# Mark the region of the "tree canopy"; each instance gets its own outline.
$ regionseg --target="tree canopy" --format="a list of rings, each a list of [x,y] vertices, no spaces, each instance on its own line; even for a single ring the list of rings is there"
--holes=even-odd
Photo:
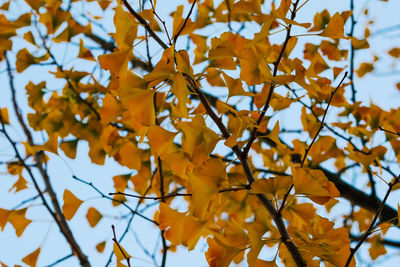
[[[375,10],[396,10],[400,4],[387,1],[344,1],[346,6],[325,2],[325,9],[317,10],[319,0],[190,0],[186,1],[124,0],[2,0],[0,7],[0,72],[1,90],[0,135],[3,197],[0,206],[0,229],[5,232],[14,229],[13,238],[33,236],[36,241],[28,244],[31,252],[21,256],[18,262],[10,261],[7,254],[18,253],[18,247],[8,246],[0,256],[2,266],[24,263],[29,266],[53,266],[67,260],[82,266],[134,266],[142,264],[141,257],[153,266],[168,266],[169,255],[185,250],[201,251],[199,243],[206,243],[204,257],[210,266],[229,266],[233,263],[251,266],[349,266],[384,258],[388,249],[400,249],[398,205],[393,196],[400,187],[400,108],[394,99],[399,99],[400,83],[396,79],[400,49],[394,40],[400,27],[388,23],[387,17]],[[155,234],[140,238],[134,228],[144,224]],[[50,248],[48,234],[52,225],[56,230],[57,245]],[[88,173],[100,166],[104,177],[81,175],[83,168]],[[51,260],[51,249],[62,251],[64,256]],[[89,159],[91,164],[78,164],[82,157]],[[47,230],[37,231],[33,224]],[[109,176],[110,169],[118,173]]]

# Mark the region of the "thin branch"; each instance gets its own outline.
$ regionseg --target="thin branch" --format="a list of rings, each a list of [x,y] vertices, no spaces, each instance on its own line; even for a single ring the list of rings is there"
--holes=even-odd
[[[127,255],[125,253],[123,249],[120,245],[116,237],[115,228],[114,224],[113,226],[112,224],[113,237],[112,239],[118,247],[120,251],[126,260],[127,261],[128,267],[131,267],[130,262],[130,257]]]
[[[325,124],[325,121],[328,110],[331,104],[331,102],[335,94],[340,87],[347,76],[348,72],[346,72],[343,77],[338,86],[332,91],[326,108],[324,112],[322,120],[320,124],[320,126],[316,134],[312,140],[310,144],[306,150],[301,163],[301,166],[302,168],[304,164],[308,154],[312,146],[316,140],[319,135]]]
[[[285,245],[291,255],[297,266],[306,266],[305,262],[302,257],[297,246],[293,242],[290,237],[288,233],[284,222],[280,213],[278,213],[273,204],[265,195],[261,194],[257,194],[256,196],[267,210],[274,221],[276,225],[281,236],[281,240]],[[188,86],[197,94],[207,113],[211,118],[217,126],[221,132],[224,138],[229,138],[230,134],[221,120],[216,114],[208,102],[206,98],[194,79],[190,75],[183,73],[188,83]],[[247,154],[242,151],[238,145],[232,146],[232,150],[236,155],[240,161],[247,178],[249,186],[255,181],[248,159]]]
[[[57,224],[60,230],[66,239],[75,255],[77,256],[80,262],[81,266],[89,267],[90,265],[86,255],[85,255],[76,241],[66,221],[54,190],[52,186],[47,172],[42,165],[44,155],[42,151],[35,153],[35,164],[42,177],[46,187],[46,191],[49,195],[54,211],[50,207],[45,199],[41,189],[40,189],[30,168],[25,163],[22,157],[19,153],[15,143],[11,139],[7,133],[2,119],[1,117],[2,131],[6,136],[13,148],[20,162],[28,172],[43,203]],[[22,118],[22,115],[19,109],[16,98],[16,92],[14,84],[14,78],[12,74],[9,61],[6,58],[10,87],[12,94],[12,99],[14,110],[20,124],[24,131],[30,146],[34,146],[33,138],[31,133]]]
[[[382,244],[398,248],[400,248],[400,241],[393,240],[382,238],[384,239],[379,239],[379,240]],[[363,236],[357,236],[350,233],[349,232],[349,236],[351,240],[356,241],[360,241],[362,237]]]
[[[121,0],[122,2],[131,14],[143,25],[148,32],[153,38],[163,49],[167,49],[168,47],[153,30],[150,26],[148,22],[135,11],[134,10],[127,1],[128,0]]]
[[[50,264],[45,266],[46,267],[51,267],[55,266],[64,261],[74,256],[74,254],[72,253],[70,254],[69,254],[61,258]]]
[[[270,103],[276,83],[272,80],[270,84],[269,89],[268,95],[262,111],[258,118],[255,126],[254,127],[249,140],[245,147],[243,151],[243,153],[247,156],[251,147],[257,136],[258,127],[262,121],[270,105]],[[276,77],[278,72],[278,68],[280,63],[282,59],[286,48],[291,37],[291,33],[292,25],[291,23],[287,28],[285,40],[284,41],[281,50],[277,59],[274,63],[274,67],[272,77]],[[293,8],[291,14],[291,20],[294,20],[296,16],[297,7],[299,2],[299,0],[295,0],[297,2],[293,3]]]
[[[94,190],[102,197],[121,204],[134,214],[135,214],[147,221],[152,223],[158,226],[158,223],[145,216],[138,212],[137,212],[130,207],[123,201],[117,200],[110,197],[101,192],[96,186],[94,186],[92,182],[88,182],[80,178],[79,178],[75,175],[71,176],[76,180],[89,186]]]
[[[349,256],[345,265],[345,267],[348,267],[350,264],[354,255],[371,233],[371,232],[375,227],[376,222],[378,218],[379,218],[382,211],[392,189],[399,181],[400,177],[400,175],[392,182],[394,183],[389,183],[389,187],[384,198],[371,223],[368,229],[361,237],[359,241],[355,247],[351,249],[351,252]]]
[[[379,130],[387,133],[395,135],[400,136],[400,132],[396,132],[384,129],[383,127],[379,126],[378,125]]]
[[[179,36],[182,32],[186,25],[189,19],[195,5],[197,1],[198,0],[194,0],[187,16],[182,26],[179,30],[175,35],[173,39],[173,44],[176,44],[177,40]]]
[[[157,13],[156,14],[155,7],[152,0],[150,0],[151,5],[152,7],[152,11],[153,13],[162,24],[166,33],[168,40],[170,45],[172,45],[171,38],[170,38],[168,30],[167,30],[165,21],[161,19]]]

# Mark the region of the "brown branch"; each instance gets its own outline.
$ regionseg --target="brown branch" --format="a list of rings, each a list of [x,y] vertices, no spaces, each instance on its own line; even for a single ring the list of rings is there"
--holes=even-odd
[[[2,131],[6,136],[13,148],[21,164],[23,164],[25,168],[28,172],[34,184],[35,188],[40,196],[46,208],[52,216],[57,224],[60,230],[66,239],[75,255],[77,256],[82,266],[88,267],[90,264],[87,258],[76,241],[67,223],[60,206],[54,190],[52,186],[47,171],[43,167],[42,162],[43,152],[40,151],[34,154],[35,160],[35,165],[42,177],[46,187],[46,191],[49,195],[54,211],[50,207],[47,203],[30,169],[23,160],[16,147],[16,145],[6,133],[3,121],[2,122]],[[12,100],[15,112],[19,122],[24,131],[30,146],[34,146],[33,138],[31,133],[22,118],[22,114],[20,113],[16,98],[16,92],[14,84],[14,78],[12,74],[9,61],[6,59],[9,78],[9,82],[12,95]]]
[[[249,140],[243,151],[243,153],[247,156],[251,147],[257,136],[258,127],[262,121],[270,105],[270,102],[272,98],[274,88],[275,88],[276,83],[272,80],[270,84],[268,95],[262,111],[258,118],[255,126],[254,127]],[[286,34],[286,36],[282,46],[281,50],[277,59],[274,63],[273,75],[271,76],[276,77],[278,72],[278,68],[281,61],[286,48],[291,37],[291,34],[292,24],[290,24],[287,29]],[[291,20],[295,20],[297,10],[297,6],[299,2],[299,0],[295,0],[297,2],[293,3],[293,8],[291,14]]]
[[[188,20],[189,20],[190,16],[197,1],[198,0],[194,0],[187,16],[182,26],[179,30],[175,35],[173,39],[173,44],[176,44],[176,42],[179,36],[182,32],[186,25]]]
[[[372,232],[371,232],[375,227],[376,222],[378,218],[379,218],[382,211],[392,189],[399,181],[400,177],[400,175],[392,182],[394,183],[389,183],[389,187],[383,200],[372,221],[368,229],[361,237],[359,241],[355,247],[351,249],[351,252],[349,256],[345,265],[345,267],[349,266],[353,257],[357,251]]]
[[[261,194],[255,194],[260,201],[267,210],[274,221],[276,225],[281,236],[281,239],[291,255],[297,266],[306,266],[305,262],[302,257],[296,245],[292,241],[288,233],[284,222],[281,215],[275,208],[272,202],[265,195]],[[229,133],[222,121],[217,115],[212,108],[208,102],[206,98],[194,79],[190,75],[183,73],[188,83],[188,86],[197,94],[207,113],[218,127],[222,134],[225,139],[230,137]],[[232,149],[240,161],[246,175],[249,185],[250,186],[255,180],[254,176],[247,158],[247,154],[243,152],[237,144]]]
[[[162,24],[166,33],[168,40],[170,45],[172,45],[170,37],[168,31],[166,27],[166,25],[165,21],[161,19],[157,13],[156,13],[154,5],[152,0],[150,0],[151,5],[152,7],[152,11],[153,13]]]
[[[120,245],[116,237],[115,229],[114,225],[112,225],[113,237],[112,239],[118,247],[120,251],[126,260],[128,265],[128,267],[132,266],[130,264],[130,257],[127,255],[125,253],[123,249]]]
[[[168,47],[153,30],[150,26],[148,22],[136,12],[134,10],[127,1],[128,0],[121,0],[130,13],[132,15],[143,25],[148,32],[153,38],[163,49],[167,49]]]

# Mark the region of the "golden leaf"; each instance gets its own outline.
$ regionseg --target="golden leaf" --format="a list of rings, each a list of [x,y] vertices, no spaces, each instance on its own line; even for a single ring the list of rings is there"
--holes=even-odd
[[[67,189],[64,190],[63,198],[64,204],[63,202],[62,210],[66,220],[71,220],[74,216],[76,212],[80,206],[83,202],[83,201],[77,198],[72,192]]]

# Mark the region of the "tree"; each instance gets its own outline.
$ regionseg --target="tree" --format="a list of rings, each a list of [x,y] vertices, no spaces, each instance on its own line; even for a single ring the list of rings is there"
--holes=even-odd
[[[208,246],[205,257],[210,266],[225,266],[243,262],[250,266],[319,266],[321,261],[328,266],[355,266],[357,252],[368,243],[371,260],[387,254],[386,247],[400,248],[400,242],[386,235],[396,236],[399,212],[386,201],[399,186],[399,161],[400,133],[399,108],[383,106],[365,97],[364,79],[379,78],[376,66],[391,66],[395,71],[400,49],[390,42],[390,48],[376,44],[375,38],[398,30],[398,25],[377,29],[370,15],[376,7],[395,10],[395,3],[360,3],[349,0],[345,9],[313,10],[318,1],[286,0],[277,1],[247,0],[201,1],[193,0],[175,7],[170,19],[164,14],[170,8],[154,1],[101,0],[97,1],[7,0],[0,6],[0,50],[2,95],[6,94],[10,102],[1,102],[1,121],[2,166],[8,174],[2,183],[7,187],[9,200],[0,208],[0,228],[13,227],[18,238],[30,231],[33,222],[49,218],[57,228],[57,239],[62,239],[64,257],[57,259],[54,265],[65,260],[77,260],[81,266],[100,265],[86,253],[95,247],[99,254],[109,250],[106,265],[115,260],[118,267],[135,265],[137,251],[131,248],[139,245],[154,265],[168,266],[168,255],[179,249],[198,250],[198,241],[206,239]],[[89,156],[92,164],[117,167],[119,174],[102,181],[79,175],[76,169],[69,167],[75,157]],[[150,225],[160,235],[154,239],[156,250],[152,253],[131,230],[138,224]],[[36,266],[39,255],[42,265],[50,263],[42,241],[20,260],[30,266]],[[94,230],[100,221],[103,242],[77,234],[84,219]],[[61,169],[50,169],[61,158],[70,178],[60,186]],[[124,238],[130,235],[136,237],[135,246]],[[85,192],[96,195],[96,207]],[[3,264],[15,264],[2,255]],[[392,78],[390,92],[397,94]],[[312,11],[312,19],[304,19]],[[46,240],[44,230],[40,238]]]

